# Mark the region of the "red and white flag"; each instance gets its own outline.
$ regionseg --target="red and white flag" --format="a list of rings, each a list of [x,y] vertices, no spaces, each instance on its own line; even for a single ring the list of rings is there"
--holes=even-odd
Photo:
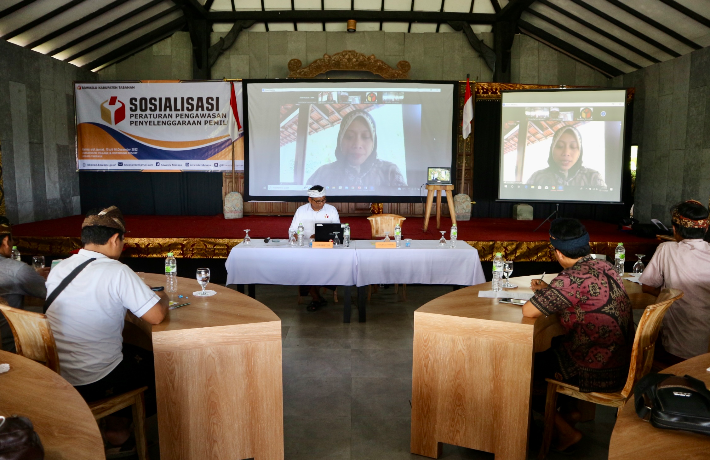
[[[471,132],[471,123],[473,119],[473,105],[470,84],[468,76],[467,79],[465,95],[465,100],[463,110],[462,135],[465,140],[470,134]]]
[[[229,133],[232,141],[239,139],[243,134],[243,128],[240,121],[237,97],[234,86],[234,82],[230,82],[231,95],[230,100],[230,104],[231,108],[230,112],[229,129]]]

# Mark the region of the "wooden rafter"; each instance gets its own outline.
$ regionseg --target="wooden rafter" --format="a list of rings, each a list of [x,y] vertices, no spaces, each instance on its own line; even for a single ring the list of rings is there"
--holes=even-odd
[[[8,40],[33,28],[80,4],[86,0],[72,0],[44,15],[22,26],[7,33],[0,38]]]
[[[33,3],[38,0],[23,0],[0,11],[0,19],[13,13]]]

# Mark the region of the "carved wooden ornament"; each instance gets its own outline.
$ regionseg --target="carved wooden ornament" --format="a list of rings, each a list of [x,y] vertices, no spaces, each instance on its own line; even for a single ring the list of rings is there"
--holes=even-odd
[[[302,62],[298,59],[293,59],[288,62],[289,74],[288,78],[313,78],[320,74],[335,70],[342,71],[367,71],[380,76],[386,79],[409,79],[408,73],[411,68],[410,62],[402,60],[397,63],[397,69],[393,68],[373,55],[368,56],[353,50],[346,50],[332,55],[324,54],[323,58],[314,61],[306,67],[302,68]]]

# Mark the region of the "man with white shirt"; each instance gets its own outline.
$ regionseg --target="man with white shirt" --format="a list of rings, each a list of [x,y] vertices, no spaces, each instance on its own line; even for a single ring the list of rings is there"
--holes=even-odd
[[[308,192],[308,203],[302,206],[297,209],[288,231],[297,232],[298,227],[302,224],[304,228],[303,238],[308,239],[314,237],[316,223],[340,223],[339,215],[337,209],[333,206],[326,203],[325,188],[319,185],[314,185]],[[313,300],[307,307],[307,311],[316,311],[321,307],[326,305],[327,301],[320,296],[319,291],[319,286],[299,286],[302,295],[310,294]]]
[[[151,324],[159,324],[167,314],[169,302],[163,292],[155,293],[129,267],[118,261],[124,245],[125,222],[119,209],[113,206],[98,212],[90,212],[83,222],[81,237],[84,248],[52,269],[47,280],[47,313],[57,347],[61,374],[89,402],[120,394],[144,386],[150,387],[145,393],[146,413],[149,417],[156,412],[153,354],[137,347],[122,343],[122,331],[127,310]],[[104,436],[111,445],[120,446],[129,440],[130,408],[129,408],[115,413],[116,417],[107,418]]]

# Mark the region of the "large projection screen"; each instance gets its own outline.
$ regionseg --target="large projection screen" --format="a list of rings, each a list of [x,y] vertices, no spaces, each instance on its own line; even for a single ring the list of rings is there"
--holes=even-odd
[[[511,91],[502,93],[499,193],[500,200],[568,202],[598,202],[617,203],[621,201],[621,193],[624,151],[625,90],[561,90]]]
[[[453,122],[457,82],[444,82],[315,80],[303,81],[244,80],[245,104],[245,196],[247,200],[276,201],[301,201],[310,187],[317,184],[325,187],[327,195],[339,201],[413,202],[425,195],[426,171],[431,166],[452,167],[456,126]]]

